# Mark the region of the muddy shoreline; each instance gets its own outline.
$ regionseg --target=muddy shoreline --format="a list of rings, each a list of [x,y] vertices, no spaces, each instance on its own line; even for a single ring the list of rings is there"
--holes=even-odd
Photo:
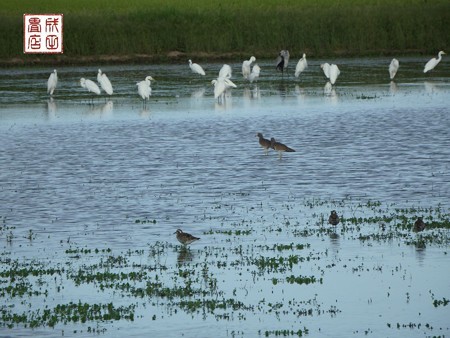
[[[70,56],[62,54],[54,55],[56,54],[48,55],[43,54],[37,55],[21,55],[13,58],[5,59],[0,59],[0,67],[32,66],[35,65],[73,65],[97,64],[154,63],[177,63],[184,62],[191,58],[202,62],[209,61],[221,61],[236,60],[236,58],[246,58],[250,54],[242,52],[214,53],[203,52],[191,53],[187,53],[179,51],[169,51],[171,52],[156,54],[103,55],[77,56]],[[350,57],[372,56],[376,57],[385,56],[410,56],[427,54],[422,50],[396,50],[368,51],[363,55],[357,52],[340,50],[333,53],[330,57]],[[275,58],[276,52],[272,53],[262,52],[256,52],[252,54],[258,55],[259,59],[266,59]],[[306,52],[309,57],[325,57],[328,55],[315,55],[307,51]]]

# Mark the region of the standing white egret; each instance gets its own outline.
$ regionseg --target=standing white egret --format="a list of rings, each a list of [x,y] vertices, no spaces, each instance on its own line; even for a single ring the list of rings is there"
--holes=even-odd
[[[214,86],[214,96],[219,102],[223,102],[225,98],[225,93],[228,88],[237,88],[237,86],[228,78],[227,78],[220,77],[215,80],[210,81]]]
[[[101,69],[98,69],[97,80],[100,85],[100,86],[108,95],[112,95],[113,94],[113,90],[112,85],[106,74],[102,73]]]
[[[256,58],[254,56],[250,56],[252,57],[248,60],[243,61],[242,66],[242,73],[244,78],[247,79],[248,79],[251,73],[251,64],[256,61]]]
[[[47,82],[47,92],[51,95],[53,95],[53,93],[56,88],[58,80],[56,68],[50,75]]]
[[[287,50],[281,50],[276,60],[276,69],[281,71],[284,75],[284,70],[287,68],[289,59],[289,51]]]
[[[151,76],[147,76],[144,80],[137,83],[138,89],[138,93],[142,98],[144,101],[149,99],[149,98],[151,95],[152,91],[151,86],[150,88],[151,82],[149,81],[154,81],[154,80]]]
[[[393,80],[399,68],[399,61],[397,59],[393,58],[389,66],[389,69],[390,79]]]
[[[295,77],[299,77],[300,74],[306,69],[308,65],[307,62],[306,55],[304,52],[303,55],[301,59],[298,62],[296,66],[295,73]]]
[[[424,68],[424,70],[423,72],[425,73],[435,68],[440,61],[441,61],[442,57],[442,55],[443,55],[447,54],[443,51],[440,51],[438,54],[438,58],[433,58],[427,62]]]
[[[338,76],[340,75],[340,71],[337,65],[333,64],[332,64],[329,71],[330,73],[330,81],[332,85],[334,85]]]
[[[324,63],[319,66],[321,67],[323,71],[325,76],[329,79],[330,77],[330,64],[328,63]]]
[[[252,68],[252,70],[248,78],[251,83],[259,78],[261,68],[260,70],[260,68],[258,64],[255,64]]]
[[[195,73],[199,74],[203,76],[205,76],[205,72],[203,68],[198,64],[196,63],[192,63],[192,60],[189,60],[189,66],[193,73]]]
[[[80,82],[81,87],[85,88],[90,92],[92,92],[98,95],[100,95],[100,89],[96,83],[88,79],[82,78],[81,77]]]
[[[214,96],[218,101],[219,102],[223,102],[225,99],[225,93],[228,88],[234,88],[238,87],[230,80],[232,74],[232,70],[230,66],[226,64],[224,64],[220,69],[218,78],[216,80],[212,80],[211,82],[214,86]]]
[[[230,66],[228,64],[224,64],[221,68],[219,72],[219,78],[231,78],[232,74],[232,70]]]

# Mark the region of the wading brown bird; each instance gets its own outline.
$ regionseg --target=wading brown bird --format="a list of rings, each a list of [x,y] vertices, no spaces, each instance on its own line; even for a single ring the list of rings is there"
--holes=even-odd
[[[280,160],[282,157],[282,153],[285,152],[295,152],[295,150],[289,147],[282,143],[278,142],[273,138],[271,138],[271,148],[277,151],[278,151]]]
[[[339,222],[340,220],[338,215],[336,211],[334,210],[332,210],[328,220],[329,224],[336,226]]]
[[[194,236],[188,233],[183,232],[181,229],[177,229],[175,233],[177,239],[181,244],[186,245],[190,244],[195,241],[199,240],[200,238]]]
[[[268,151],[271,147],[271,141],[267,139],[264,138],[262,133],[257,133],[256,136],[259,137],[259,143],[264,149],[265,154],[267,155],[268,153]]]
[[[413,227],[413,231],[416,232],[420,232],[424,230],[426,226],[426,222],[425,224],[422,218],[423,217],[418,217],[418,218],[415,222]]]

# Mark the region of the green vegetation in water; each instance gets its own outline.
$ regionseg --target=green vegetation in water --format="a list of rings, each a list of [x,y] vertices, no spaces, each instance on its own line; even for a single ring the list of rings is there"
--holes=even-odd
[[[383,264],[372,265],[363,259],[351,257],[341,262],[325,248],[320,252],[308,240],[330,241],[331,247],[342,238],[366,245],[396,241],[402,246],[414,245],[422,252],[421,245],[444,248],[444,255],[449,245],[449,212],[443,206],[402,208],[373,201],[354,203],[350,200],[326,201],[316,199],[286,203],[277,210],[277,215],[271,222],[250,213],[250,220],[239,218],[239,222],[232,220],[217,225],[217,230],[206,231],[203,235],[212,245],[183,247],[168,242],[158,241],[141,248],[135,248],[120,252],[108,247],[103,248],[77,247],[66,241],[61,241],[60,254],[57,260],[17,258],[10,252],[2,252],[0,271],[0,326],[10,328],[21,327],[25,328],[88,325],[97,326],[96,332],[104,332],[113,321],[159,320],[163,316],[170,317],[182,312],[194,318],[212,318],[217,321],[245,321],[248,316],[260,316],[259,320],[292,316],[297,326],[299,317],[327,315],[337,316],[341,311],[336,305],[320,298],[320,288],[329,285],[328,270],[337,268],[355,278],[365,274],[380,274],[387,270]],[[34,246],[41,236],[35,229],[9,227],[3,217],[2,231],[6,247],[10,247],[7,236],[10,231],[15,244]],[[288,329],[265,328],[258,333],[265,336],[299,336],[308,334],[308,329],[297,330],[292,328]],[[318,220],[326,218],[330,210],[336,209],[341,217],[341,223],[334,227]],[[413,233],[410,228],[419,215],[430,225],[423,232]],[[431,293],[431,302],[434,307],[446,307],[450,301],[445,298],[437,298]],[[422,324],[399,324],[398,329],[420,329]],[[391,274],[407,273],[401,264],[390,269]],[[287,297],[292,294],[305,294],[313,290],[318,293],[312,297]],[[66,301],[57,303],[63,294]],[[96,301],[88,301],[93,293]],[[71,298],[71,290],[77,295]],[[34,238],[30,243],[28,234]]]
[[[25,327],[35,328],[43,326],[53,327],[59,323],[65,323],[74,322],[85,323],[89,321],[104,321],[119,320],[123,319],[133,321],[134,319],[134,311],[135,305],[116,307],[111,303],[105,304],[71,303],[65,304],[60,304],[52,309],[47,308],[42,311],[24,313],[20,314],[12,313],[4,309],[0,309],[1,319],[2,323],[11,329],[16,325],[22,324]]]
[[[265,337],[269,337],[273,336],[278,337],[290,337],[294,336],[301,337],[308,334],[309,333],[308,329],[304,328],[304,330],[300,329],[296,331],[287,329],[283,330],[279,330],[265,331],[264,334]],[[261,332],[258,333],[261,335]]]
[[[292,56],[306,52],[310,56],[341,55],[360,55],[412,53],[434,53],[450,45],[450,36],[448,32],[448,14],[450,10],[450,4],[447,0],[424,1],[385,0],[357,2],[350,0],[339,1],[323,0],[313,2],[305,0],[286,0],[281,4],[274,0],[218,1],[195,0],[191,1],[133,0],[125,2],[118,0],[90,1],[86,0],[70,1],[51,0],[38,2],[30,0],[17,1],[3,0],[0,12],[0,59],[20,58],[24,60],[36,60],[35,56],[23,55],[23,13],[64,13],[64,56],[42,55],[38,59],[50,62],[69,58],[71,62],[83,61],[83,57],[117,56],[129,56],[133,58],[149,55],[161,60],[167,59],[169,52],[177,51],[174,56],[181,55],[184,61],[189,54],[205,59],[210,59],[212,55],[220,56],[233,55],[245,56],[254,55],[258,58],[274,58],[280,49],[289,49]]]

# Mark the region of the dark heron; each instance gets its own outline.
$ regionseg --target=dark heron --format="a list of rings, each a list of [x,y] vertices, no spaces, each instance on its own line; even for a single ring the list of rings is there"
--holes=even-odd
[[[289,59],[289,51],[287,50],[281,50],[276,60],[276,69],[279,70],[284,74],[284,71],[287,67]]]

